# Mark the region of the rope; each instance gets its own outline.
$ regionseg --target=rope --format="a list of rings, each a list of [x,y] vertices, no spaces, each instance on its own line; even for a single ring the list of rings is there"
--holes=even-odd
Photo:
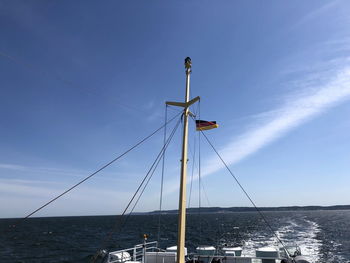
[[[190,208],[192,192],[193,180],[195,164],[196,145],[196,140],[194,139],[194,144],[193,149],[194,147],[194,153],[192,153],[191,148],[192,147],[189,147],[190,151],[191,154],[193,159],[192,166],[191,179],[190,188],[189,197],[188,208]],[[193,137],[195,138],[196,136]]]
[[[218,152],[208,138],[202,130],[201,132],[207,141],[224,165],[236,182],[246,196],[252,204],[263,220],[268,227],[269,229],[281,244],[287,253],[289,253],[288,252],[283,242],[282,241],[275,232],[272,227],[267,220],[263,214],[258,208],[255,203],[243,187],[240,183],[237,178],[230,169],[226,163]]]
[[[208,205],[210,208],[211,204],[210,201],[206,192],[205,185],[204,187],[204,183],[201,179],[201,186]],[[190,208],[191,199],[191,195],[192,189],[193,179],[194,171],[192,170],[191,180],[190,187],[189,197],[188,208]],[[199,172],[199,168],[197,162],[196,164],[196,160],[193,160],[193,165],[197,172]],[[190,147],[191,146],[189,142],[189,147],[190,153],[193,159],[194,159],[194,155]],[[195,144],[193,148],[197,147],[195,146]],[[195,142],[196,144],[196,139]],[[196,137],[196,134],[195,135]]]
[[[206,192],[205,185],[204,187],[204,182],[205,181],[201,180],[201,184],[204,196],[205,196],[207,202],[209,207],[211,207],[211,203]]]
[[[160,196],[159,207],[158,226],[158,232],[157,237],[158,243],[160,240],[161,222],[161,215],[162,207],[163,193],[164,179],[165,161],[165,150],[164,153],[162,157],[162,166],[161,179]],[[166,142],[166,132],[167,130],[165,125],[164,132],[163,142],[164,146]],[[165,108],[165,124],[167,121],[167,113],[168,105],[166,105]]]
[[[165,143],[163,147],[164,150],[163,150],[161,155],[158,155],[156,159],[155,164],[153,163],[152,167],[150,169],[147,174],[151,174],[150,175],[140,194],[135,203],[133,207],[130,212],[126,218],[122,227],[122,229],[125,225],[129,217],[133,212],[135,208],[147,186],[155,171],[165,154],[165,152],[171,141],[178,127],[178,123],[175,128],[173,130],[167,141]]]
[[[122,157],[137,147],[155,134],[164,127],[168,123],[169,123],[181,114],[177,114],[171,119],[166,123],[144,138],[133,146],[117,157],[115,158],[111,161],[104,165],[100,168],[88,176],[71,187],[52,199],[32,212],[30,213],[26,216],[20,219],[20,220],[17,224],[21,223],[24,220],[28,218],[42,209],[53,202],[72,190],[92,177]]]
[[[194,154],[191,149],[191,145],[189,141],[189,147],[190,153],[193,159],[193,164],[191,178],[190,188],[189,197],[188,208],[190,208],[191,199],[192,187],[193,183],[193,179],[194,173],[193,169],[194,167],[199,174],[199,168],[197,164],[195,159],[196,147],[196,139],[195,139],[194,140],[194,144],[193,149],[194,147]],[[204,184],[204,183],[201,179],[201,186],[205,197],[208,205],[210,208],[211,204],[208,197]],[[196,138],[196,133],[194,137],[194,138]]]
[[[198,163],[199,169],[198,173],[199,185],[199,231],[200,235],[199,237],[200,243],[201,245],[202,237],[202,225],[201,208],[201,146],[200,148],[201,142],[201,137],[199,132],[198,135],[198,153],[199,151],[198,158]],[[199,100],[198,107],[198,117],[200,120],[200,102]]]
[[[194,172],[194,168],[196,168],[198,172],[198,168],[196,164],[196,158],[195,160],[196,150],[196,134],[195,132],[193,137],[194,139],[193,151],[192,153],[191,146],[190,142],[188,142],[189,146],[189,150],[191,155],[193,159],[192,166],[191,179],[190,188],[189,197],[188,208],[190,208],[192,194],[193,180]],[[199,104],[201,103],[198,103],[196,108],[197,109],[193,110],[194,106],[193,105],[189,106],[192,107],[193,113],[195,117],[199,111]],[[191,95],[191,90],[190,93]]]
[[[124,222],[125,223],[122,223],[122,219],[128,209],[134,200],[141,188],[144,183],[151,173],[156,164],[157,165],[158,165],[161,158],[164,153],[166,148],[169,144],[173,136],[179,125],[181,118],[180,118],[174,128],[171,134],[168,138],[167,142],[163,146],[161,150],[152,164],[146,175],[143,179],[132,197],[121,215],[119,219],[115,224],[111,231],[108,233],[107,237],[103,240],[101,248],[105,247],[106,243],[110,240],[112,236],[116,231],[118,226],[120,226],[120,227],[118,231],[119,233],[125,225],[129,217],[139,200],[142,195],[142,194],[145,189],[145,186],[143,189],[140,195],[136,201],[133,207],[131,212],[127,217]],[[97,260],[98,254],[101,249],[97,251],[95,255],[92,259],[92,263],[93,263]],[[145,185],[146,187],[148,183],[150,179],[149,179]]]

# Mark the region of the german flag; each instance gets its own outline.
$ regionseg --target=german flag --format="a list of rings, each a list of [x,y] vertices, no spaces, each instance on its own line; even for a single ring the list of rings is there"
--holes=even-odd
[[[200,120],[196,120],[196,130],[199,131],[208,130],[216,128],[218,128],[218,124],[216,124],[216,121],[210,121]]]

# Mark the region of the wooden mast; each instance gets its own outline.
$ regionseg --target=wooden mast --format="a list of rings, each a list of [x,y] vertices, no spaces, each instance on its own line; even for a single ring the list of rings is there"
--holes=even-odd
[[[185,255],[184,251],[185,245],[185,239],[186,217],[186,181],[187,165],[188,157],[187,159],[188,141],[188,115],[191,114],[189,110],[189,106],[199,100],[199,96],[189,101],[190,93],[190,81],[191,67],[192,65],[191,60],[188,56],[185,60],[186,76],[186,85],[185,102],[166,102],[167,105],[179,106],[184,108],[183,121],[183,136],[182,147],[181,170],[180,186],[179,201],[178,229],[177,255],[177,263],[184,263]]]

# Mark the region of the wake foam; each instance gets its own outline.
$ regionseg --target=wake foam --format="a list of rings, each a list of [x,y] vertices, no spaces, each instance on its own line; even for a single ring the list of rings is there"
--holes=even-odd
[[[275,232],[279,239],[286,245],[298,245],[301,249],[302,255],[306,256],[312,262],[347,262],[346,259],[338,255],[332,254],[331,252],[327,254],[327,260],[322,256],[321,251],[323,243],[324,242],[316,237],[321,230],[318,224],[305,218],[298,219],[291,219],[287,221],[286,225],[282,226]],[[255,250],[261,247],[265,246],[282,247],[275,236],[271,236],[267,237],[267,235],[260,233],[253,233],[245,242],[244,247],[245,255],[254,256],[255,254]],[[331,241],[335,247],[341,244],[335,244],[334,241]]]

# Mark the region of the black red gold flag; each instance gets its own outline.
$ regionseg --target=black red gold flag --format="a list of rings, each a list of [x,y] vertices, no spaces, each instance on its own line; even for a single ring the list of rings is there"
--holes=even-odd
[[[208,130],[216,128],[218,128],[218,123],[217,125],[216,121],[210,121],[200,120],[196,120],[196,129],[197,131]]]

